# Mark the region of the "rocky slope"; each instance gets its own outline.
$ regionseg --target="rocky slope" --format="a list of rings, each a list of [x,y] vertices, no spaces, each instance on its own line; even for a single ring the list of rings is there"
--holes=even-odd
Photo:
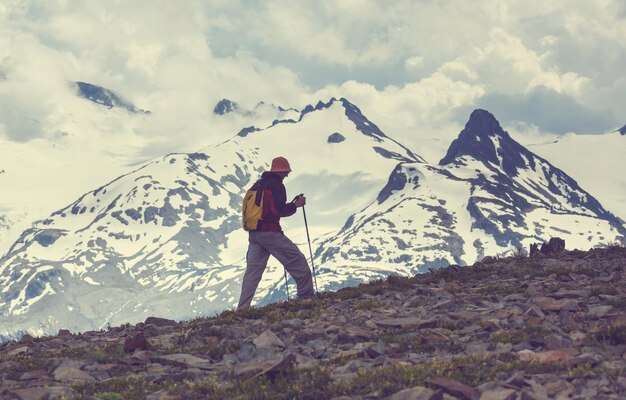
[[[625,398],[626,389],[626,249],[616,246],[587,251],[564,251],[547,256],[535,251],[533,257],[515,256],[501,259],[489,257],[468,267],[451,266],[409,278],[393,276],[385,280],[325,294],[314,300],[283,302],[239,312],[226,311],[217,317],[180,322],[150,318],[143,323],[75,334],[61,330],[57,336],[34,339],[30,337],[0,345],[1,398],[8,399],[68,398],[101,399],[310,398],[470,399]]]

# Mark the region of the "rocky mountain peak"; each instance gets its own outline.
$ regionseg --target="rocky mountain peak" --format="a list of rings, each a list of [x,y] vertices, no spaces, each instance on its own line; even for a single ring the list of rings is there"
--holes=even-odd
[[[477,109],[472,112],[465,128],[469,130],[474,134],[478,136],[486,135],[489,136],[493,134],[498,134],[502,135],[504,132],[495,116],[488,111],[483,109]]]
[[[225,98],[224,98],[218,102],[214,108],[213,112],[218,115],[222,115],[235,111],[239,109],[239,105],[235,102]]]
[[[484,163],[501,168],[508,176],[516,176],[519,168],[526,168],[525,157],[533,168],[533,160],[535,156],[524,147],[511,138],[509,134],[503,130],[494,115],[484,109],[476,109],[472,113],[464,128],[459,135],[451,144],[446,155],[438,164],[443,165],[462,162],[461,158],[468,156]]]
[[[132,113],[145,113],[149,114],[150,112],[138,108],[131,102],[120,95],[109,89],[89,83],[88,82],[73,82],[76,87],[78,95],[95,103],[111,108],[118,107],[123,108]]]

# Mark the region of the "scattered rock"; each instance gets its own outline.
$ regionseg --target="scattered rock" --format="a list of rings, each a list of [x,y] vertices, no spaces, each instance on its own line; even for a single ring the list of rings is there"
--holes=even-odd
[[[264,359],[251,361],[235,365],[233,369],[233,375],[239,379],[246,379],[266,375],[272,375],[291,367],[296,363],[296,356],[293,354],[289,354],[279,360],[268,360]]]
[[[549,297],[537,297],[533,299],[533,303],[540,307],[544,311],[559,311],[563,310],[570,311],[576,311],[579,309],[578,302],[574,300],[568,299],[557,300],[553,298]]]
[[[479,391],[472,387],[452,379],[440,377],[436,377],[429,380],[428,379],[428,383],[443,390],[444,392],[461,399],[468,400],[479,400],[481,395]]]
[[[441,390],[433,390],[425,387],[417,386],[416,387],[408,388],[395,393],[388,398],[390,400],[417,400],[415,399],[424,400],[443,400],[443,394]]]
[[[21,354],[25,354],[29,352],[29,347],[27,346],[19,346],[8,351],[7,354],[9,356],[15,356]]]
[[[517,397],[517,391],[512,389],[499,387],[501,388],[496,388],[483,391],[480,396],[480,400],[515,400]]]
[[[144,321],[145,325],[152,325],[157,327],[161,327],[177,325],[177,322],[173,320],[163,318],[153,317],[149,317]]]
[[[555,334],[551,334],[543,337],[544,346],[549,350],[553,350],[570,347],[572,344],[571,340],[562,336]]]
[[[216,368],[213,365],[210,360],[205,359],[189,354],[180,353],[176,354],[161,355],[150,358],[152,362],[156,362],[167,365],[172,365],[185,367],[189,367],[207,370],[212,370]]]
[[[42,369],[38,369],[38,370],[29,371],[22,374],[19,379],[22,380],[35,380],[43,378],[47,376],[47,370]]]
[[[80,369],[75,367],[70,363],[63,363],[54,370],[52,375],[56,381],[68,383],[85,382],[92,382],[96,380],[94,378],[86,372]]]
[[[562,288],[561,287],[558,291],[553,294],[553,297],[557,299],[568,298],[576,298],[587,297],[591,294],[589,290],[570,290]]]
[[[423,319],[416,317],[399,317],[397,318],[385,318],[374,320],[375,324],[383,328],[400,328],[413,326],[417,326],[424,323]],[[427,320],[424,327],[431,327],[436,326],[436,321],[432,320]]]
[[[149,345],[143,333],[137,333],[125,339],[123,348],[126,353],[130,353],[139,350],[149,350]]]
[[[178,395],[172,395],[168,394],[167,390],[164,389],[159,391],[151,393],[152,394],[147,395],[146,400],[181,400],[185,399],[182,396]]]
[[[561,253],[565,250],[565,241],[560,238],[551,238],[548,243],[543,243],[539,250],[537,244],[533,244],[530,246],[529,257],[537,257],[540,253],[542,257],[543,256],[555,256]]]
[[[258,336],[253,340],[254,345],[259,349],[264,348],[268,348],[285,349],[285,344],[270,330],[266,330]]]
[[[283,326],[295,329],[299,329],[303,327],[304,325],[304,321],[298,318],[293,318],[295,319],[290,319],[282,321]]]
[[[42,387],[32,387],[13,390],[9,392],[18,398],[16,399],[23,400],[55,399],[70,398],[73,396],[73,390],[69,388],[61,386],[44,386]]]
[[[149,394],[148,399],[186,399],[196,388],[192,382],[212,381],[220,388],[237,388],[235,380],[267,375],[269,385],[288,368],[328,368],[330,381],[349,383],[363,371],[375,373],[383,367],[433,366],[428,375],[451,374],[446,378],[433,378],[422,387],[409,387],[391,395],[389,399],[415,398],[456,399],[460,398],[509,399],[621,398],[626,390],[626,348],[622,335],[626,322],[622,301],[626,296],[626,252],[622,249],[595,249],[588,252],[560,252],[532,260],[519,257],[496,258],[467,267],[450,267],[408,280],[398,277],[366,287],[346,290],[345,295],[323,294],[315,305],[316,313],[309,312],[312,302],[272,306],[265,316],[261,308],[253,318],[200,319],[178,322],[151,317],[139,324],[77,334],[62,329],[56,337],[32,339],[25,335],[20,341],[0,343],[0,398],[75,398],[72,387],[88,388],[81,398],[96,400],[93,383],[134,376],[147,383],[180,385],[180,397],[160,391]],[[476,363],[486,363],[497,370],[491,381],[473,388],[449,377],[476,378],[473,368]],[[388,388],[364,387],[346,397],[353,399],[381,398],[388,394]],[[296,317],[281,321],[285,313]],[[299,379],[311,378],[304,371]]]
[[[597,305],[593,306],[589,306],[587,314],[591,317],[594,318],[601,318],[607,315],[613,308],[612,306],[608,305]]]
[[[570,360],[574,357],[570,354],[562,351],[556,350],[550,350],[542,352],[534,352],[530,350],[523,350],[518,353],[519,359],[523,361],[535,362],[542,363],[552,363],[566,361]]]
[[[34,338],[30,335],[28,334],[24,334],[19,341],[19,343],[23,343],[25,344],[32,343]]]
[[[69,330],[65,329],[60,329],[57,335],[58,337],[63,338],[67,338],[72,336],[72,334]]]

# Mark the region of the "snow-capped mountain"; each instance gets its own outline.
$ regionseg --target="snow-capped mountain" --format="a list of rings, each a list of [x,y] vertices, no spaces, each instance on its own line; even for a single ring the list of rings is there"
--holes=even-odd
[[[580,135],[571,133],[538,143],[528,143],[527,147],[555,165],[563,169],[581,185],[591,193],[612,213],[624,221],[626,221],[626,176],[619,171],[626,171],[626,136],[617,132],[594,135]]]
[[[61,122],[61,126],[67,126],[68,130],[62,132],[72,132],[76,129],[85,128],[86,134],[80,137],[74,136],[70,133],[63,137],[34,139],[28,142],[15,142],[0,138],[0,172],[0,186],[2,190],[0,201],[0,218],[5,220],[5,230],[0,222],[0,254],[4,254],[21,233],[36,221],[47,217],[53,211],[69,203],[101,182],[109,180],[127,171],[133,162],[133,155],[137,148],[136,144],[141,142],[130,132],[123,130],[113,133],[106,138],[101,138],[90,132],[91,125],[69,120]],[[113,130],[116,124],[110,123],[117,117],[114,115],[105,120]],[[126,132],[126,141],[116,140]]]
[[[568,175],[514,141],[491,114],[483,110],[475,110],[464,129],[450,147],[446,155],[437,166],[421,163],[400,163],[392,173],[386,186],[370,206],[351,217],[339,233],[319,244],[316,255],[320,263],[324,287],[334,288],[395,273],[410,274],[454,263],[462,264],[471,263],[488,254],[500,254],[554,236],[563,237],[570,247],[587,248],[601,242],[625,239],[626,231],[617,218],[603,208],[595,198],[585,191]]]
[[[235,303],[244,266],[246,238],[240,227],[240,202],[245,191],[277,154],[290,159],[294,173],[289,179],[289,191],[309,193],[309,202],[320,207],[310,212],[317,225],[311,233],[336,232],[351,213],[364,207],[386,182],[389,172],[400,162],[421,162],[420,157],[388,137],[346,100],[333,100],[302,110],[297,120],[277,121],[268,128],[255,130],[193,154],[172,154],[150,163],[91,192],[27,230],[0,261],[0,313],[0,335],[16,335],[25,330],[38,334],[65,328],[82,330],[141,319],[150,314],[182,318],[219,311]],[[282,272],[272,264],[260,291],[262,297],[271,298],[274,294],[272,274]],[[336,199],[347,191],[346,204],[340,204]],[[295,222],[302,232],[291,237],[305,237],[301,222]]]
[[[220,311],[236,304],[245,263],[246,237],[240,226],[240,206],[243,193],[277,155],[288,157],[294,170],[286,182],[289,194],[305,193],[320,288],[326,291],[394,273],[406,274],[453,263],[468,264],[485,255],[508,251],[514,246],[558,235],[566,239],[569,246],[590,247],[598,243],[624,237],[624,229],[599,203],[563,172],[512,140],[488,111],[476,110],[439,165],[432,165],[386,135],[345,98],[305,107],[295,119],[273,121],[267,128],[253,127],[222,143],[188,154],[172,154],[147,164],[91,192],[25,231],[0,262],[0,334],[11,338],[25,331],[40,334],[67,328],[78,331],[143,319],[150,314],[179,319]],[[272,259],[257,292],[259,304],[284,297],[282,268]],[[298,215],[284,220],[285,231],[308,254],[302,221]]]

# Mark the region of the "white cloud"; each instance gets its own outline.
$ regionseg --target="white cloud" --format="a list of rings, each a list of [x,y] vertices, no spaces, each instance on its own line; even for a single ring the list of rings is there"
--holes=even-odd
[[[0,64],[7,78],[0,82],[3,106],[0,116],[10,137],[45,135],[45,120],[74,104],[66,81],[81,80],[112,88],[140,106],[154,112],[147,122],[132,128],[136,134],[162,144],[153,151],[189,146],[198,141],[233,133],[237,128],[226,126],[211,114],[215,102],[226,96],[250,108],[262,100],[292,107],[343,94],[367,111],[375,122],[403,132],[401,140],[412,141],[417,130],[432,131],[451,124],[455,108],[471,106],[484,96],[492,93],[512,96],[527,95],[543,87],[573,98],[583,107],[606,111],[615,120],[624,109],[622,71],[626,56],[626,31],[623,8],[618,1],[555,1],[550,3],[488,0],[469,3],[461,0],[380,2],[375,0],[258,2],[225,1],[173,3],[169,1],[85,2],[40,2],[27,0],[4,3],[0,8]],[[78,109],[74,118],[82,118]]]
[[[404,65],[406,70],[410,70],[424,65],[424,57],[422,56],[412,56],[406,60]]]
[[[311,7],[309,3],[298,1],[267,1],[259,14],[254,16],[250,23],[253,35],[260,40],[263,45],[272,48],[279,48],[306,58],[314,59],[326,63],[350,66],[367,63],[380,64],[388,60],[392,49],[380,38],[356,26],[353,21],[346,20],[341,13],[341,9],[346,9],[349,3],[343,4],[339,9],[327,7]],[[360,30],[368,38],[366,46],[355,45],[353,38],[354,29]],[[361,41],[364,36],[357,36]]]

